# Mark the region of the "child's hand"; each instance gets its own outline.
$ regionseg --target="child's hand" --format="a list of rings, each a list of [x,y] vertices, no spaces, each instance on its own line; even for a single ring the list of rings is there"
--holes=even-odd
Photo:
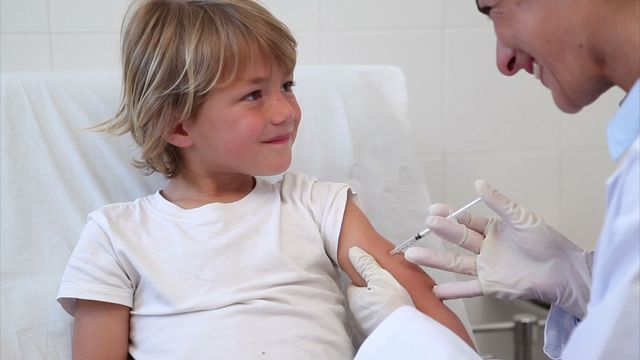
[[[375,259],[363,250],[358,247],[351,247],[349,250],[349,259],[356,270],[367,283],[367,287],[360,287],[353,285],[349,285],[348,294],[349,305],[355,319],[359,331],[366,336],[370,335],[383,320],[397,309],[403,306],[413,306],[412,300],[407,292],[396,280],[389,272],[379,266]]]

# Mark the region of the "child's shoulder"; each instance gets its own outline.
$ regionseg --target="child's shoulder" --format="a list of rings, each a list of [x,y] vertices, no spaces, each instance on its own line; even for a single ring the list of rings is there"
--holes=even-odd
[[[308,174],[296,171],[289,171],[284,173],[281,180],[278,182],[284,185],[296,185],[300,186],[309,185],[318,182],[317,178]]]
[[[296,171],[289,171],[284,173],[281,180],[277,183],[284,189],[296,189],[301,190],[314,188],[312,187],[325,184],[332,184],[332,182],[324,181],[320,181],[317,177],[300,172]]]
[[[291,196],[309,200],[319,200],[325,197],[330,197],[335,194],[350,188],[348,184],[340,182],[322,181],[315,177],[301,172],[293,171],[289,171],[283,175],[282,179],[277,184],[280,188],[281,194],[285,197]]]
[[[88,216],[90,218],[102,218],[109,219],[127,217],[148,209],[154,198],[161,195],[157,191],[156,193],[141,197],[131,201],[123,202],[117,202],[104,205],[90,212]]]

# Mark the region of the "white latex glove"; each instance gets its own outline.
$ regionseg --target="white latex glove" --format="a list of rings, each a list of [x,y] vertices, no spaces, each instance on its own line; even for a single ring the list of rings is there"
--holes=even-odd
[[[400,307],[408,305],[413,306],[412,299],[406,291],[389,272],[379,266],[375,259],[363,250],[357,247],[353,247],[349,249],[349,258],[355,269],[367,283],[367,287],[359,287],[352,284],[347,288],[347,293],[350,309],[354,316],[357,329],[363,336],[369,336],[384,319]]]
[[[424,248],[411,248],[406,251],[405,258],[412,263],[478,277],[474,280],[442,284],[433,289],[440,299],[449,299],[488,295],[507,300],[519,299],[535,299],[558,306],[579,319],[584,317],[590,292],[592,255],[579,247],[544,222],[540,216],[523,208],[494,189],[485,180],[477,180],[475,186],[484,203],[497,214],[498,218],[487,218],[464,213],[455,220],[446,218],[451,212],[450,206],[436,203],[430,207],[431,216],[427,218],[427,225],[440,237],[478,255],[463,255],[439,252]]]

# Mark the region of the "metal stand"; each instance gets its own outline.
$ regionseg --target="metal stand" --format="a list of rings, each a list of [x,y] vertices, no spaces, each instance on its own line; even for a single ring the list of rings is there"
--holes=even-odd
[[[513,321],[487,324],[483,324],[472,327],[473,333],[485,333],[509,331],[513,333],[514,337],[514,360],[533,360],[535,348],[538,343],[537,335],[536,331],[538,327],[545,325],[545,319],[539,320],[535,315],[529,314],[518,314],[513,317]]]

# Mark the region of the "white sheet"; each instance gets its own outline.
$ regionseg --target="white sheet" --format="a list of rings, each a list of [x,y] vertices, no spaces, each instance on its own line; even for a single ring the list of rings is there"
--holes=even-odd
[[[117,107],[120,88],[119,75],[113,72],[57,73],[1,74],[1,198],[1,357],[8,359],[70,359],[70,317],[64,313],[55,300],[60,277],[89,211],[110,202],[125,201],[153,192],[165,182],[161,176],[145,177],[128,163],[134,147],[128,137],[112,137],[83,129],[113,116]],[[349,182],[359,193],[365,210],[376,228],[391,241],[400,243],[422,227],[429,200],[426,184],[411,147],[406,111],[407,96],[403,74],[398,68],[386,66],[300,66],[296,73],[296,93],[304,113],[295,149],[292,168],[328,180]],[[462,303],[457,301],[449,304],[468,324]],[[453,280],[451,274],[429,271],[440,282]],[[427,241],[430,247],[441,248],[442,243],[434,238]]]

